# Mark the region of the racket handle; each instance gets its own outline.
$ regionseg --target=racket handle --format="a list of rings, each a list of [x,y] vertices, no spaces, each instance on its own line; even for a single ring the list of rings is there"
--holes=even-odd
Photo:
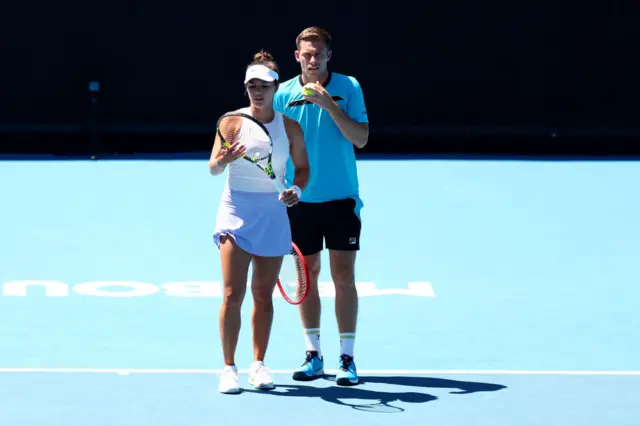
[[[273,178],[272,181],[279,195],[282,195],[283,193],[286,189],[283,182],[279,179],[277,178]]]

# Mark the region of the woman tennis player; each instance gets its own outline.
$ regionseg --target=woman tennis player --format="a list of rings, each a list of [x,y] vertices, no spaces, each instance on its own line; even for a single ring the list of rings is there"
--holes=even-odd
[[[309,178],[309,168],[302,130],[298,123],[273,110],[273,98],[279,83],[278,67],[270,53],[262,51],[256,54],[246,70],[244,82],[250,105],[237,111],[250,115],[261,122],[268,130],[273,141],[272,165],[277,176],[285,176],[287,160],[291,158],[295,171],[293,185],[280,196],[267,175],[252,163],[240,158],[251,143],[251,134],[244,134],[228,148],[221,146],[220,137],[216,135],[209,162],[209,170],[212,175],[219,175],[229,168],[227,178],[217,213],[214,235],[214,240],[220,251],[224,291],[223,301],[219,315],[219,325],[225,366],[220,376],[219,391],[223,393],[240,393],[237,367],[234,359],[241,323],[241,309],[247,286],[249,265],[252,264],[251,290],[254,304],[252,315],[254,361],[249,368],[249,384],[258,389],[271,389],[275,387],[271,374],[264,364],[273,318],[272,297],[284,256],[291,252],[292,242],[287,206],[295,205]]]

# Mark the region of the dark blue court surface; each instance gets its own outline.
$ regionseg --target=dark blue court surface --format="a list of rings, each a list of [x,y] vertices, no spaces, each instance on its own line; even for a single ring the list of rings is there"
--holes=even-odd
[[[235,396],[217,394],[217,373],[222,366],[217,320],[221,297],[219,257],[211,236],[224,177],[209,177],[205,161],[12,161],[0,162],[0,236],[0,307],[0,424],[9,426],[276,425],[385,424],[525,426],[529,425],[640,426],[638,391],[640,387],[640,220],[640,162],[578,162],[376,160],[360,161],[364,229],[356,276],[362,298],[355,353],[364,383],[354,388],[338,388],[329,377],[309,383],[292,382],[289,372],[303,361],[305,347],[296,309],[278,298],[267,364],[275,373],[278,389],[259,393],[246,386],[246,369],[251,361],[250,298],[245,299],[243,328],[237,358],[245,393]],[[326,252],[323,273],[323,351],[331,369],[336,369],[339,346]]]

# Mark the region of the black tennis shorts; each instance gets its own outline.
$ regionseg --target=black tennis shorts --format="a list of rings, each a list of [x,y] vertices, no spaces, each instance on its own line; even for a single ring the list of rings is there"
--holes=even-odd
[[[304,255],[311,255],[322,251],[324,242],[326,249],[352,251],[359,250],[360,246],[361,222],[355,211],[356,205],[356,200],[349,198],[318,203],[301,202],[287,209],[291,226],[293,241]]]

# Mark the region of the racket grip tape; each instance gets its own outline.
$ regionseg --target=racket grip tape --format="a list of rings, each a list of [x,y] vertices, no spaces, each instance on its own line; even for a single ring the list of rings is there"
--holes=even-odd
[[[282,195],[286,188],[284,184],[280,179],[276,178],[272,180],[274,185],[279,195]],[[301,199],[302,192],[301,188],[296,185],[293,185],[289,188],[291,189],[295,192],[299,199],[300,197]]]
[[[284,185],[278,178],[273,178],[272,181],[279,195],[282,195],[283,193],[286,189]]]

